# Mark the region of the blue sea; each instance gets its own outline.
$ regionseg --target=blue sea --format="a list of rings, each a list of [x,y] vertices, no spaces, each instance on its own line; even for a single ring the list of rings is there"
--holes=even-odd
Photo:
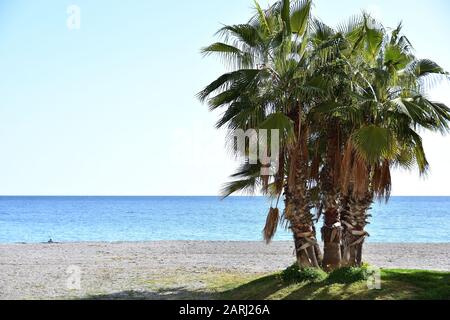
[[[196,240],[220,240],[235,241],[248,240],[257,241],[262,239],[261,233],[270,203],[264,197],[233,197],[223,200],[216,197],[6,197],[0,197],[0,243],[34,243],[45,242],[51,239],[56,242],[104,241]],[[383,203],[375,203],[371,212],[373,216],[368,230],[371,235],[370,242],[450,242],[450,197],[393,197],[387,205]],[[291,240],[291,234],[280,227],[275,240]]]

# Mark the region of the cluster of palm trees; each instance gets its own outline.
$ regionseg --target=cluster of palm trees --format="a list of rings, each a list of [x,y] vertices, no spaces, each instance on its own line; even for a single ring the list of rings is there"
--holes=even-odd
[[[276,206],[270,208],[263,234],[266,241],[270,242],[282,221],[293,233],[298,264],[302,268],[312,267],[330,270],[344,266],[360,266],[362,261],[362,246],[368,234],[365,229],[370,217],[369,210],[375,198],[388,200],[391,189],[391,171],[393,167],[417,168],[422,175],[427,171],[428,165],[420,134],[421,129],[445,132],[449,129],[450,109],[442,103],[431,101],[425,93],[441,79],[448,79],[448,75],[436,62],[416,58],[410,42],[402,33],[402,26],[389,30],[365,12],[334,29],[312,15],[312,0],[281,0],[264,10],[255,1],[255,14],[246,24],[226,25],[218,31],[221,41],[201,49],[205,55],[219,55],[230,69],[198,94],[200,99],[207,102],[211,110],[219,109],[223,111],[217,124],[217,128],[238,129],[278,129],[280,133],[280,148],[278,158],[278,171],[271,176],[261,175],[261,163],[253,164],[248,161],[239,168],[223,191],[225,196],[238,192],[260,191],[276,200]],[[316,227],[323,216],[321,236],[324,243],[323,252],[319,246]],[[278,208],[279,199],[284,199],[283,213]],[[231,134],[229,143],[236,143]]]

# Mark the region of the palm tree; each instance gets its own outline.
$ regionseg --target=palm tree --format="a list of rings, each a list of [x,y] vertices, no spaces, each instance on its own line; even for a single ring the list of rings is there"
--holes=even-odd
[[[278,172],[271,176],[260,176],[261,163],[255,164],[246,163],[232,176],[235,180],[226,185],[224,189],[225,196],[241,190],[252,191],[260,188],[263,193],[279,199],[283,194],[285,205],[283,217],[293,232],[298,262],[301,267],[319,267],[321,256],[317,243],[313,220],[309,170],[310,152],[308,147],[309,131],[307,114],[318,92],[322,90],[316,79],[315,69],[310,66],[317,64],[311,60],[318,58],[309,49],[309,26],[311,19],[311,0],[292,2],[284,0],[276,3],[264,12],[256,2],[256,14],[247,24],[235,26],[226,26],[218,32],[223,36],[224,42],[214,44],[202,50],[206,54],[217,53],[236,69],[222,76],[205,88],[199,95],[201,100],[207,99],[211,109],[226,108],[217,126],[232,129],[279,129],[281,134]],[[277,221],[281,218],[277,207],[270,210],[264,234],[266,241],[270,242],[276,230]]]
[[[319,102],[312,110],[310,114],[311,120],[314,124],[314,131],[313,135],[317,137],[316,148],[317,158],[311,170],[317,172],[319,193],[317,206],[320,213],[323,212],[324,222],[321,232],[324,245],[323,268],[327,270],[340,268],[342,255],[341,250],[342,229],[340,216],[341,212],[340,207],[342,198],[340,186],[341,174],[341,166],[344,150],[344,144],[348,137],[352,123],[348,113],[342,111],[343,106],[354,106],[357,102],[353,92],[355,71],[350,60],[359,53],[352,49],[353,44],[350,37],[355,29],[361,26],[357,19],[352,19],[349,25],[336,30],[328,26],[319,20],[315,19],[313,24],[312,35],[312,45],[316,48],[327,48],[327,51],[319,51],[324,53],[323,61],[317,69],[327,86],[327,94],[321,94],[318,100]]]
[[[435,62],[415,59],[408,39],[401,35],[401,25],[390,34],[367,14],[352,19],[335,30],[311,16],[312,1],[308,0],[290,2],[282,0],[264,10],[255,2],[255,15],[245,24],[225,26],[217,32],[222,40],[202,49],[205,55],[217,54],[231,70],[214,81],[199,93],[200,100],[208,102],[211,110],[224,110],[216,126],[233,130],[278,129],[280,133],[280,147],[277,161],[278,171],[269,175],[261,172],[272,164],[250,161],[250,147],[238,151],[234,135],[229,135],[228,142],[233,153],[246,158],[246,162],[231,176],[233,180],[224,186],[223,195],[228,196],[236,192],[261,192],[276,201],[275,206],[270,208],[263,234],[268,243],[273,238],[280,220],[284,220],[293,233],[299,267],[322,267],[329,270],[345,265],[356,266],[361,264],[363,242],[368,235],[365,230],[369,217],[368,211],[375,198],[389,198],[391,187],[390,169],[396,165],[411,169],[416,165],[421,173],[426,172],[428,165],[418,128],[446,132],[450,118],[450,109],[444,105],[427,99],[425,93],[439,76],[448,76]],[[324,217],[322,236],[325,245],[323,258],[316,239],[315,223],[323,211]],[[284,211],[281,216],[278,207],[281,198],[284,202]],[[313,216],[314,207],[318,214]]]
[[[419,60],[413,55],[411,45],[406,37],[401,35],[401,24],[389,35],[382,26],[364,13],[359,27],[353,29],[352,35],[355,40],[354,51],[361,51],[358,55],[359,62],[353,60],[353,66],[357,67],[354,93],[358,98],[356,108],[349,106],[351,116],[346,115],[347,120],[351,120],[351,131],[346,145],[342,163],[342,181],[341,190],[343,198],[341,217],[344,229],[343,240],[343,256],[345,265],[361,265],[363,243],[368,234],[365,229],[369,216],[368,211],[375,197],[389,199],[391,187],[391,178],[390,169],[394,166],[401,166],[411,170],[416,165],[422,175],[426,172],[428,165],[418,128],[446,132],[450,118],[450,109],[443,104],[431,101],[426,98],[426,90],[441,76],[447,75],[441,67],[429,60]]]
[[[364,230],[370,216],[368,211],[375,197],[388,199],[391,187],[390,169],[394,164],[411,169],[415,163],[422,174],[427,170],[427,164],[420,136],[414,129],[421,127],[427,129],[445,131],[448,127],[449,109],[442,104],[429,101],[425,97],[423,84],[436,83],[426,78],[447,74],[436,64],[428,60],[418,60],[411,54],[411,46],[407,38],[401,35],[401,25],[388,36],[383,26],[364,13],[361,17],[353,17],[347,25],[343,25],[337,31],[317,21],[315,44],[334,41],[333,54],[327,56],[328,64],[320,71],[327,76],[331,94],[318,105],[313,114],[316,122],[319,136],[323,139],[320,180],[320,206],[324,211],[324,225],[322,229],[322,237],[324,241],[324,251],[323,268],[333,270],[342,264],[349,265],[361,265],[362,245],[368,233]]]

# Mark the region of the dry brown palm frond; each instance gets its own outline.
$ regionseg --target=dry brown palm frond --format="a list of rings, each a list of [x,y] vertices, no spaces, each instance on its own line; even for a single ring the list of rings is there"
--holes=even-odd
[[[270,176],[268,175],[262,175],[261,177],[262,189],[265,194],[269,193],[268,192],[269,180]]]
[[[285,151],[283,147],[280,150],[279,156],[278,171],[275,177],[276,191],[277,194],[280,194],[282,191],[284,186],[285,176]]]
[[[353,190],[353,195],[357,198],[361,199],[362,198],[367,194],[368,190],[368,176],[369,174],[367,166],[363,158],[359,156],[358,155],[355,159],[353,174],[353,185],[354,183]]]
[[[314,154],[313,154],[310,168],[309,173],[309,178],[312,180],[319,181],[319,171],[321,162],[321,158],[319,152],[319,150],[320,144],[318,140],[315,142],[314,149]]]
[[[341,172],[343,157],[341,150],[341,141],[339,133],[337,136],[336,142],[336,146],[334,158],[334,164],[333,171],[334,169],[333,176],[333,183],[335,186],[339,184]]]
[[[307,163],[309,159],[308,150],[308,140],[307,142],[308,134],[309,134],[307,129],[303,129],[302,132],[300,140],[301,161],[304,163]]]
[[[344,194],[348,194],[349,187],[352,174],[353,162],[353,146],[350,139],[349,139],[346,145],[342,159],[341,164],[341,173],[340,175],[341,187]]]
[[[378,164],[376,164],[373,169],[372,182],[372,187],[374,194],[378,196],[380,191],[381,170],[381,166]]]
[[[388,202],[391,193],[391,189],[392,185],[390,169],[390,164],[389,160],[385,159],[382,165],[381,170],[381,175],[379,183],[379,191],[380,197],[384,197]]]
[[[279,209],[277,208],[270,208],[266,221],[266,223],[263,232],[264,240],[265,240],[267,244],[269,244],[273,238],[276,232],[279,221],[280,216],[279,215]]]
[[[293,148],[290,153],[290,159],[288,177],[288,188],[291,192],[295,189],[296,177],[296,166],[299,156],[299,149],[297,148]]]
[[[321,159],[318,153],[316,152],[312,161],[310,169],[310,173],[309,178],[313,180],[318,181],[319,179],[319,171]]]

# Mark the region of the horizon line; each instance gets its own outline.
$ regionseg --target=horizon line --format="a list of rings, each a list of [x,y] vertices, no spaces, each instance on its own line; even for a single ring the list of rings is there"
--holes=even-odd
[[[0,197],[112,197],[110,198],[119,197],[168,197],[166,198],[175,197],[214,197],[223,198],[223,195],[40,195],[36,194],[26,195],[27,194],[21,195],[1,195],[0,193]],[[397,197],[450,197],[450,195],[391,195],[390,198]],[[270,198],[263,195],[232,195],[225,198],[242,197]]]

